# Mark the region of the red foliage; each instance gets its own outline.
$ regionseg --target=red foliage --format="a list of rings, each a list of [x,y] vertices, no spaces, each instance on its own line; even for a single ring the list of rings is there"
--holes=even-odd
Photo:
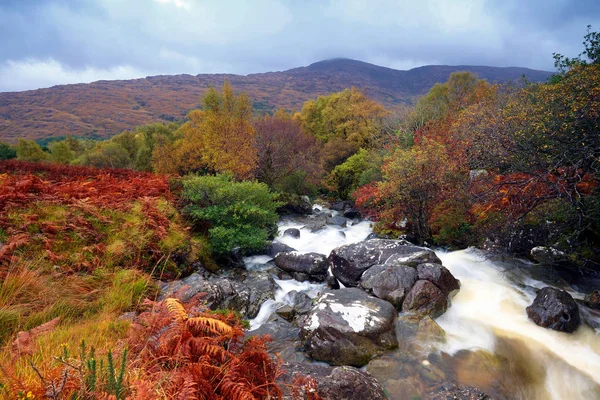
[[[41,234],[37,237],[44,245],[48,257],[56,262],[66,261],[52,250],[54,239],[66,232],[74,233],[94,244],[83,248],[75,269],[93,269],[99,261],[104,249],[97,229],[79,214],[91,215],[101,222],[107,222],[104,216],[98,213],[98,208],[107,208],[119,210],[127,210],[132,206],[132,202],[136,200],[142,203],[144,213],[147,218],[146,224],[160,240],[166,232],[164,228],[168,223],[163,215],[156,210],[156,202],[158,198],[173,199],[167,177],[125,170],[98,169],[87,167],[74,167],[50,164],[40,164],[16,161],[1,161],[0,166],[0,228],[8,234],[9,238],[0,250],[0,263],[10,260],[10,256],[17,248],[31,241],[30,224],[37,222],[38,216],[27,211],[34,203],[39,202],[49,205],[68,205],[70,216],[64,225],[42,222],[39,227]],[[9,220],[9,213],[13,210],[19,210],[20,222],[16,223]],[[133,265],[140,265],[141,261],[138,256]]]
[[[133,327],[130,343],[132,352],[135,357],[130,367],[137,368],[142,372],[138,380],[161,385],[161,392],[166,394],[167,398],[194,398],[210,400],[234,399],[238,400],[271,399],[280,399],[282,395],[275,381],[280,374],[279,363],[271,359],[264,346],[269,337],[252,336],[245,340],[239,318],[232,313],[222,314],[209,313],[197,306],[193,307],[190,302],[186,309],[178,300],[168,299],[163,303],[146,303],[152,306],[151,310],[140,315],[139,321]]]

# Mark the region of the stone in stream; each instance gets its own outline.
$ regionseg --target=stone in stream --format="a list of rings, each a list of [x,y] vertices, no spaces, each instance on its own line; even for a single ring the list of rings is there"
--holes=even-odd
[[[403,265],[384,265],[376,265],[365,271],[360,280],[360,287],[369,293],[381,299],[388,301],[398,309],[401,309],[405,297],[417,280],[417,269]]]
[[[585,296],[585,301],[589,307],[593,308],[594,309],[600,309],[600,290],[595,290]]]
[[[353,287],[358,286],[361,277],[364,272],[375,265],[394,263],[415,266],[419,264],[428,262],[437,263],[442,263],[432,250],[422,247],[406,245],[404,242],[394,240],[382,239],[372,239],[339,247],[333,250],[329,256],[329,262],[333,275],[343,284],[348,287]]]
[[[537,246],[532,248],[530,252],[531,257],[536,261],[540,263],[550,265],[562,262],[568,261],[568,256],[563,252],[559,250],[552,247]]]
[[[343,215],[344,217],[352,220],[361,218],[360,217],[360,214],[356,208],[351,208],[345,211],[344,211]]]
[[[565,291],[550,287],[543,287],[537,294],[531,306],[527,307],[526,311],[529,318],[538,325],[546,328],[571,333],[575,331],[580,325],[580,318],[578,306],[570,294]]]
[[[427,280],[418,280],[407,295],[402,304],[402,312],[412,312],[419,316],[423,316],[428,315],[435,318],[443,314],[448,309],[448,297],[434,284]]]
[[[455,278],[450,272],[449,270],[440,264],[430,263],[426,263],[417,265],[418,279],[423,280],[428,280],[435,284],[446,296],[453,297],[460,289],[460,281]]]
[[[284,236],[288,236],[294,238],[300,238],[300,230],[296,228],[287,228],[283,233]]]
[[[383,400],[387,399],[383,389],[376,379],[367,372],[349,366],[335,367],[325,365],[292,363],[285,363],[281,366],[284,373],[277,380],[284,392],[283,399],[288,400],[300,398],[311,398],[304,395],[316,394],[323,400]],[[303,377],[313,379],[316,384],[316,388],[313,393],[310,388],[295,384],[297,378]],[[296,396],[291,392],[295,389],[297,390]]]
[[[325,290],[314,301],[310,313],[297,321],[301,329],[301,337],[306,351],[314,360],[327,362],[333,365],[345,365],[362,366],[367,364],[373,357],[398,346],[394,324],[397,312],[389,302],[371,296],[357,288],[346,288],[337,290]]]
[[[278,254],[274,260],[276,266],[282,270],[291,273],[298,280],[310,280],[319,282],[323,282],[326,280],[328,272],[328,264],[327,257],[321,254],[315,253],[283,252]]]
[[[296,251],[296,250],[289,246],[283,243],[276,241],[272,241],[274,242],[269,243],[266,249],[266,254],[271,257],[276,257],[278,253]]]
[[[327,220],[327,224],[332,225],[338,226],[343,228],[347,227],[347,219],[341,216],[336,216],[332,217]]]

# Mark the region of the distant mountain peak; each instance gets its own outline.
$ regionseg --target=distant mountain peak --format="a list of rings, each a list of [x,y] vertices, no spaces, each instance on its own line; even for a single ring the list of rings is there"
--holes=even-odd
[[[397,70],[347,58],[332,58],[285,71],[245,75],[218,74],[182,75],[164,75],[139,79],[112,81],[101,81],[88,84],[61,85],[50,88],[24,92],[0,93],[0,139],[15,142],[17,138],[38,138],[67,135],[82,136],[90,135],[108,137],[143,124],[183,120],[189,110],[199,107],[200,98],[210,86],[220,87],[225,79],[230,81],[235,90],[247,92],[258,111],[267,112],[281,107],[298,111],[306,100],[354,86],[388,107],[414,102],[417,97],[427,92],[436,82],[445,82],[453,71],[470,71],[491,82],[504,82],[520,79],[524,73],[531,82],[543,81],[552,76],[550,72],[514,67],[506,68],[478,66],[424,66],[405,71]]]

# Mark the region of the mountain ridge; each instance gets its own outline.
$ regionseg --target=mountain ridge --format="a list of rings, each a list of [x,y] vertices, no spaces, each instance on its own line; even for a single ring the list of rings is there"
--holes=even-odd
[[[519,79],[524,74],[532,82],[545,81],[553,73],[519,67],[457,66],[433,65],[423,66],[407,70],[398,70],[356,60],[336,58],[316,62],[309,65],[281,71],[256,73],[246,75],[228,74],[197,74],[158,75],[126,80],[103,80],[94,82],[52,86],[47,88],[18,92],[0,92],[0,139],[13,142],[20,137],[31,139],[66,135],[108,137],[127,129],[153,122],[165,122],[183,119],[189,110],[199,107],[201,96],[211,86],[220,87],[224,80],[229,80],[236,91],[247,92],[258,111],[270,111],[280,107],[298,111],[306,100],[354,86],[361,90],[368,96],[388,107],[411,103],[437,82],[444,82],[453,71],[469,71],[488,81],[503,83]]]

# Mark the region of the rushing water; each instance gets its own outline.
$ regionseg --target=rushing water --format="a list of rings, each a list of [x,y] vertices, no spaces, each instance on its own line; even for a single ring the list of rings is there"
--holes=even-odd
[[[417,338],[416,327],[405,321],[399,322],[397,331],[401,344],[398,350],[382,357],[377,364],[366,368],[379,379],[392,399],[417,399],[426,389],[452,380],[459,384],[475,386],[497,399],[561,399],[600,399],[600,333],[583,324],[574,334],[561,333],[537,326],[527,318],[525,308],[532,303],[536,288],[552,285],[567,290],[578,300],[584,295],[549,273],[543,280],[531,272],[537,267],[517,260],[503,262],[486,259],[484,252],[469,249],[455,252],[437,252],[444,265],[461,281],[461,290],[452,300],[452,304],[448,311],[435,321],[446,331],[445,340],[423,342],[424,338]],[[303,227],[306,221],[285,220],[280,223],[278,240],[302,252],[315,252],[328,255],[335,247],[364,240],[371,231],[370,223],[365,221],[343,228],[330,225],[314,233]],[[303,291],[313,298],[324,286],[276,278],[278,288],[274,300],[267,301],[251,324],[251,330],[258,328],[279,307],[292,301],[288,293],[293,290]],[[269,260],[265,255],[246,259],[247,268],[262,269]],[[301,232],[300,239],[280,235],[289,228],[298,228]]]

